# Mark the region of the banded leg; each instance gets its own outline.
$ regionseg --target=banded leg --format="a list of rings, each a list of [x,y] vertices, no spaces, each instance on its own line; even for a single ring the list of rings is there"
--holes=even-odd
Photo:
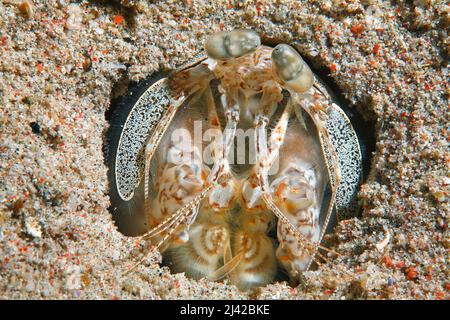
[[[280,119],[271,136],[271,144],[270,148],[267,148],[267,140],[266,129],[269,119],[263,115],[258,115],[256,119],[256,132],[257,136],[256,140],[259,159],[258,158],[257,174],[262,194],[261,196],[263,200],[269,208],[278,218],[281,223],[287,226],[288,229],[300,243],[307,252],[311,252],[313,244],[305,238],[281,211],[275,203],[271,193],[268,178],[268,173],[272,166],[274,161],[278,155],[281,146],[284,140],[292,107],[292,105],[289,101]]]
[[[141,239],[152,237],[164,231],[169,230],[154,248],[157,249],[168,239],[183,221],[187,221],[189,224],[193,221],[192,217],[196,213],[195,208],[197,208],[204,197],[208,194],[212,187],[211,184],[203,189],[201,193],[195,197],[192,201],[178,210],[172,215],[161,223],[155,228],[141,237]],[[149,253],[136,263],[127,270],[126,273],[129,273],[146,260],[151,253],[151,250]]]
[[[169,260],[173,270],[181,272],[184,271],[189,276],[195,278],[200,278],[205,277],[211,280],[217,280],[226,276],[234,269],[239,262],[241,255],[225,260],[227,249],[227,243],[229,243],[231,231],[226,220],[227,216],[233,205],[236,193],[234,189],[236,184],[233,178],[220,184],[216,184],[207,197],[201,204],[197,220],[189,231],[189,226],[185,229],[186,237],[190,240],[171,247],[165,257]],[[211,91],[208,87],[205,92],[205,100],[207,103],[207,112],[209,125],[209,129],[220,131],[220,124]],[[213,140],[212,145],[222,145],[217,138]],[[228,172],[228,164],[223,167],[223,173]],[[220,260],[223,256],[225,264],[220,267]],[[220,158],[220,152],[216,152],[216,158]],[[226,158],[224,163],[227,164]]]
[[[201,64],[193,68],[176,73],[169,78],[169,87],[175,92],[175,96],[179,99],[169,107],[158,124],[153,134],[147,143],[145,151],[144,184],[145,213],[150,213],[149,187],[150,169],[150,164],[156,150],[163,136],[173,119],[180,106],[191,96],[194,100],[199,99],[210,86],[209,84],[213,76],[207,65]],[[168,221],[163,223],[156,229],[152,229],[141,237],[149,237],[155,232],[161,229],[175,217],[179,217],[179,213],[175,213]]]
[[[328,207],[326,216],[319,236],[318,243],[322,241],[324,235],[335,206],[336,191],[340,181],[340,170],[335,150],[330,141],[328,133],[325,127],[326,115],[326,111],[323,106],[325,102],[323,101],[310,100],[310,95],[294,95],[294,97],[300,103],[295,106],[297,116],[301,115],[301,109],[305,110],[311,117],[317,129],[322,149],[324,150],[324,144],[326,144],[330,153],[330,160],[326,155],[324,158],[326,163],[332,194]],[[314,249],[315,255],[319,248],[324,248],[321,246],[316,246]],[[307,267],[309,269],[312,259]],[[338,215],[337,210],[335,215]],[[331,159],[331,164],[329,163]]]
[[[159,248],[169,238],[182,222],[186,220],[193,221],[193,209],[198,208],[199,204],[207,195],[211,189],[219,180],[222,173],[227,172],[228,167],[226,158],[231,147],[235,133],[237,124],[239,118],[234,107],[226,111],[228,122],[218,159],[205,182],[203,191],[189,202],[179,209],[168,218],[142,236],[141,239],[153,237],[163,232],[167,231],[166,235],[161,240],[156,247]],[[218,127],[219,124],[215,104],[208,83],[208,87],[196,94],[207,93],[208,115],[211,123]],[[145,189],[146,205],[146,212],[149,212],[150,208],[148,196],[148,184],[151,159],[156,148],[153,144],[148,147],[149,152],[147,152],[145,173],[146,173]],[[133,269],[142,262],[145,258],[132,267]],[[172,119],[176,111],[172,112]],[[163,122],[159,125],[163,126],[165,122]],[[188,229],[190,224],[185,227]]]
[[[210,190],[219,180],[222,173],[226,173],[228,169],[227,156],[231,147],[235,133],[238,119],[235,108],[232,108],[227,112],[228,116],[228,121],[223,141],[220,147],[220,151],[213,167],[213,168],[206,179],[204,187]],[[152,237],[161,232],[171,227],[176,221],[182,217],[182,207],[170,217],[159,225],[142,236],[142,238]],[[210,89],[208,87],[206,90],[208,106],[208,112],[211,117],[216,120],[217,115],[216,108]],[[207,193],[202,192],[188,203],[185,207],[194,207],[194,203],[199,203],[206,197]],[[217,122],[212,119],[211,123],[215,123],[215,127]],[[146,172],[148,172],[150,168],[146,168]]]
[[[267,168],[269,171],[279,154],[280,149],[284,141],[288,125],[292,110],[292,105],[291,100],[289,100],[283,112],[279,121],[272,132],[270,139],[270,144],[269,153],[267,159]]]
[[[216,156],[215,154],[216,160],[211,171],[206,179],[204,187],[211,189],[219,180],[221,174],[228,173],[228,166],[227,157],[233,141],[236,130],[237,123],[239,118],[239,113],[233,105],[229,110],[226,110],[228,120],[222,144],[219,147],[219,152]],[[213,129],[220,129],[220,124],[218,120],[216,106],[209,86],[205,90],[207,105],[208,103],[208,121]],[[186,206],[192,207],[195,201],[199,203],[208,194],[202,192],[200,195],[189,202]],[[155,230],[151,230],[144,235],[144,237],[153,236],[157,230],[160,232],[161,228],[164,227],[164,222],[155,228]],[[175,221],[181,217],[181,215],[177,210],[167,222],[170,226],[171,222]]]
[[[256,118],[256,139],[258,154],[264,156],[258,160],[257,173],[262,194],[261,197],[268,207],[277,217],[280,223],[284,224],[292,235],[296,238],[299,243],[307,252],[311,253],[311,258],[314,259],[314,255],[317,255],[327,262],[327,258],[317,252],[316,248],[317,246],[326,251],[335,253],[333,251],[318,244],[312,242],[304,237],[276,205],[272,196],[268,180],[268,173],[272,164],[267,159],[276,159],[275,153],[278,153],[284,138],[290,111],[290,107],[287,106],[277,127],[280,128],[278,136],[274,136],[273,140],[278,142],[272,150],[268,151],[267,144],[266,127],[268,123],[268,118],[263,115],[258,115]],[[269,155],[267,158],[263,155]]]
[[[219,176],[229,170],[228,167],[228,162],[227,158],[234,141],[235,136],[240,113],[239,106],[235,103],[229,104],[225,97],[225,110],[226,124],[225,128],[223,132],[223,138],[221,143],[218,148],[214,148],[214,153],[219,150],[218,154],[215,154],[215,162],[210,174],[207,180],[211,183],[215,183],[219,178]]]

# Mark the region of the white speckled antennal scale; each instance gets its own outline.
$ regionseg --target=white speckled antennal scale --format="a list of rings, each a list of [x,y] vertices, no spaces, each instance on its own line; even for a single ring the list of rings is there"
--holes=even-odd
[[[172,99],[167,83],[167,73],[161,73],[144,81],[137,86],[124,97],[112,117],[107,139],[107,158],[109,170],[110,192],[112,200],[111,211],[120,231],[129,236],[137,236],[147,231],[146,218],[139,209],[140,203],[144,204],[142,195],[136,193],[144,191],[139,188],[144,172],[144,154],[146,143],[155,132],[156,127],[161,120],[167,118],[166,113]],[[188,68],[207,58],[202,54],[179,68],[181,70]]]
[[[214,34],[206,40],[206,53],[196,57],[168,77],[160,76],[142,84],[126,98],[113,117],[108,137],[108,160],[112,213],[118,227],[124,234],[148,239],[161,251],[165,262],[176,272],[185,272],[189,277],[215,280],[226,278],[243,290],[280,280],[280,267],[293,279],[310,267],[312,261],[327,260],[323,252],[331,251],[321,245],[321,240],[333,221],[356,214],[355,198],[362,174],[362,158],[358,138],[348,118],[293,47],[281,44],[273,48],[261,45],[259,36],[252,30],[234,30]],[[244,150],[238,147],[241,132],[250,132]],[[254,162],[250,161],[252,149],[254,153]]]

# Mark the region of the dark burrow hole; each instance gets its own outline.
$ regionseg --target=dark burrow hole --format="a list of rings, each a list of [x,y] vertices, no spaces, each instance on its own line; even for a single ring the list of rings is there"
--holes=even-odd
[[[137,192],[144,189],[142,179],[136,190],[137,196],[125,202],[117,192],[116,175],[116,154],[124,124],[128,118],[128,114],[133,106],[137,103],[139,97],[154,83],[168,76],[168,73],[157,73],[138,83],[132,82],[125,72],[120,81],[115,84],[112,91],[110,108],[105,113],[105,117],[110,125],[105,135],[104,150],[105,163],[108,167],[108,176],[110,189],[111,205],[109,209],[120,232],[127,236],[136,236],[145,233],[147,222],[141,217],[133,217],[133,209],[143,211],[144,198]],[[356,111],[357,107],[351,107],[336,83],[329,75],[329,70],[325,68],[317,69],[312,68],[315,73],[329,89],[335,101],[344,112],[350,120],[353,127],[358,136],[363,160],[363,171],[362,184],[368,176],[370,169],[371,156],[375,148],[375,116],[363,116]],[[278,263],[277,272],[274,281],[288,281],[289,277],[285,269]],[[277,243],[276,228],[272,228],[268,235]],[[171,263],[164,255],[162,265],[171,268]],[[136,221],[141,227],[135,227]],[[298,283],[290,282],[295,287]],[[269,43],[272,47],[275,43]],[[143,153],[141,148],[141,159]],[[304,59],[309,63],[308,59]]]

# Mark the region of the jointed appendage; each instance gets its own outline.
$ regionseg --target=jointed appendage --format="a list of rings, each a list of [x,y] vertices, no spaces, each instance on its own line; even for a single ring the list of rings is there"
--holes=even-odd
[[[285,232],[289,232],[298,241],[300,246],[307,252],[311,258],[306,261],[306,270],[314,258],[316,254],[326,261],[326,258],[317,252],[318,247],[330,252],[330,250],[319,245],[333,208],[336,187],[338,184],[338,178],[336,178],[332,187],[332,197],[325,222],[324,226],[319,237],[313,233],[307,238],[299,231],[279,208],[274,201],[269,185],[268,178],[268,173],[278,155],[280,147],[284,140],[291,111],[292,105],[298,109],[298,97],[302,97],[305,92],[309,91],[313,83],[313,75],[309,68],[303,61],[299,55],[290,47],[285,45],[279,45],[274,50],[272,54],[273,66],[275,77],[283,87],[291,93],[291,97],[279,122],[272,133],[270,147],[267,149],[267,139],[264,128],[268,121],[256,121],[256,128],[257,137],[256,139],[258,154],[260,158],[258,162],[258,174],[262,190],[262,197],[267,205],[279,219],[279,222],[287,228]],[[322,124],[315,120],[317,117],[317,113],[307,111],[313,119],[316,125],[320,124],[319,131],[321,136],[327,136]],[[315,216],[310,218],[310,228],[319,228],[318,223],[318,212]],[[335,154],[331,155],[333,163],[336,163],[334,158]],[[305,266],[305,263],[299,264]],[[314,242],[310,241],[314,238]],[[298,119],[302,122],[303,119]]]
[[[226,126],[223,132],[223,138],[221,144],[217,147],[214,148],[214,152],[215,160],[213,167],[210,174],[207,179],[208,182],[214,184],[219,180],[220,175],[229,172],[229,167],[227,159],[228,155],[233,144],[233,140],[235,136],[238,122],[239,122],[239,107],[236,103],[232,105],[227,105],[225,108]]]
[[[212,79],[211,73],[206,65],[202,64],[191,69],[182,71],[169,80],[169,84],[176,93],[174,96],[177,100],[171,101],[170,105],[155,129],[154,133],[150,137],[146,145],[145,152],[144,181],[144,190],[145,212],[148,213],[151,211],[150,205],[149,192],[150,164],[156,150],[164,134],[171,123],[175,115],[179,108],[188,98],[193,96],[196,100],[202,95]],[[142,236],[142,238],[148,238],[156,235],[168,229],[185,214],[182,207],[170,217],[153,229],[152,229]],[[189,207],[194,208],[194,201]],[[199,202],[197,199],[195,202]],[[192,81],[194,79],[197,81]]]

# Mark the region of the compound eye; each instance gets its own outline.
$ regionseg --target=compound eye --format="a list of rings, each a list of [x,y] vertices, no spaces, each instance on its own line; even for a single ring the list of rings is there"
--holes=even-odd
[[[314,77],[312,72],[308,65],[304,61],[298,52],[290,46],[285,44],[280,44],[275,47],[272,52],[272,66],[275,77],[279,83],[287,89],[299,93],[303,93],[309,90],[312,86],[314,82]]]
[[[231,58],[235,58],[254,52],[262,44],[259,36],[254,30],[238,29],[238,30],[226,31],[216,33],[208,37],[205,46],[206,52],[209,57],[216,60],[226,60]]]

